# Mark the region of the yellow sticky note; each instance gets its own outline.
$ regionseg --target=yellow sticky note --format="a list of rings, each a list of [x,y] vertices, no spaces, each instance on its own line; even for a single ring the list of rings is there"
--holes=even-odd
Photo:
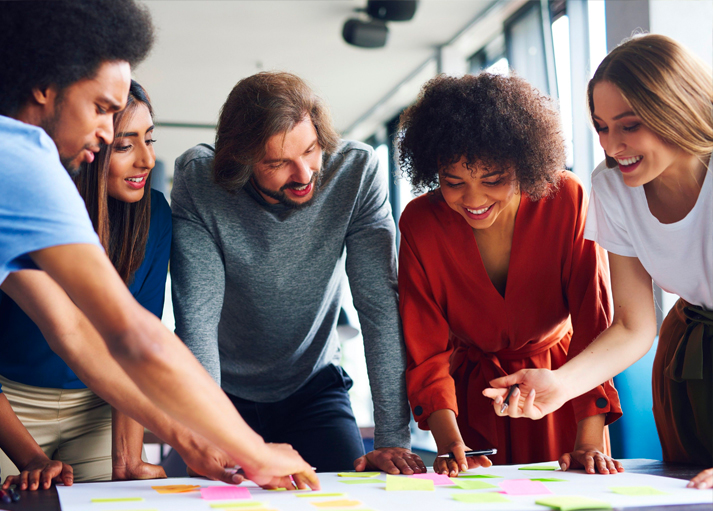
[[[561,467],[549,465],[529,465],[527,466],[519,467],[518,470],[533,471],[554,471]]]
[[[452,497],[456,501],[468,503],[494,503],[511,502],[509,500],[500,494],[495,492],[485,492],[483,493],[473,493],[453,494]]]
[[[429,479],[420,479],[403,476],[398,476],[386,475],[386,491],[435,491],[434,482]]]
[[[609,488],[612,492],[617,494],[634,496],[651,495],[663,495],[668,493],[657,489],[650,486],[621,486],[619,487],[611,487]]]
[[[124,498],[95,498],[91,499],[91,503],[105,503],[126,502],[132,502],[143,501],[144,499],[140,497],[128,497]]]
[[[573,496],[558,496],[552,497],[540,498],[536,500],[536,504],[553,508],[558,509],[561,511],[591,510],[612,509],[612,506],[608,503],[585,497]]]
[[[324,508],[352,508],[363,505],[360,501],[344,499],[327,501],[315,502],[311,502],[315,507]]]
[[[381,474],[379,473],[381,472],[344,472],[342,473],[338,473],[339,478],[340,477],[353,477],[368,478],[375,477]]]
[[[477,480],[459,480],[454,478],[455,485],[461,489],[466,490],[476,490],[497,488],[497,486],[483,481]]]

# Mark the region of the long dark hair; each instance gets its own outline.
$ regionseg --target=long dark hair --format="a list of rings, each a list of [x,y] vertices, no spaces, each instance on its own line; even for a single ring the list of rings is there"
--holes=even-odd
[[[113,144],[103,146],[92,163],[80,172],[75,179],[75,183],[85,202],[90,218],[103,246],[119,274],[126,284],[130,283],[134,273],[143,262],[150,224],[151,208],[151,172],[146,179],[145,192],[141,200],[135,203],[128,203],[117,200],[108,195],[107,185],[110,161],[113,150]],[[120,133],[133,115],[139,103],[145,105],[153,119],[153,112],[148,95],[141,85],[132,79],[126,108],[113,116],[114,133]]]

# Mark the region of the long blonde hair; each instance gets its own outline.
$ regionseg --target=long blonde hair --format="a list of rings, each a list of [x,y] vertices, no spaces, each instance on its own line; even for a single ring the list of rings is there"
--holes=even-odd
[[[679,147],[683,150],[702,159],[708,158],[713,151],[713,77],[710,69],[704,62],[675,40],[662,35],[650,34],[632,37],[611,51],[600,64],[589,83],[587,90],[590,114],[594,115],[593,91],[596,84],[603,81],[609,82],[617,87],[636,115],[640,117],[645,125],[663,140]],[[607,155],[606,162],[609,168],[616,166],[616,161]]]

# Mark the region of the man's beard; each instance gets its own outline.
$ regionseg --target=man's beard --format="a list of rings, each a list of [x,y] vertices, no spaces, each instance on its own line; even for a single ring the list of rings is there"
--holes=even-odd
[[[59,153],[60,161],[69,174],[72,178],[76,177],[85,165],[82,163],[78,164],[74,162],[84,149],[91,149],[88,145],[81,149],[76,155],[68,156]],[[61,114],[61,101],[58,101],[54,114],[51,118],[43,119],[39,126],[44,129],[44,130],[56,144],[56,140],[55,136],[57,132],[57,127],[59,123],[59,119]]]
[[[259,184],[258,179],[252,179],[254,186],[265,195],[274,199],[284,206],[294,209],[302,209],[311,205],[319,191],[321,184],[322,173],[320,168],[320,171],[314,173],[310,182],[313,183],[312,197],[308,200],[304,202],[298,202],[294,201],[287,196],[284,190],[299,187],[304,185],[304,183],[291,182],[283,186],[277,191],[268,189]]]

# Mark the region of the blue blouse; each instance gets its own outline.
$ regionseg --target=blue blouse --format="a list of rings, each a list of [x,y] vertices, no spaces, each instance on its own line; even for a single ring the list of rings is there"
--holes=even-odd
[[[9,380],[28,385],[48,388],[71,389],[87,388],[60,357],[52,351],[39,329],[14,301],[0,291],[0,375]],[[145,308],[160,318],[163,310],[164,299],[172,232],[171,210],[165,198],[161,192],[151,189],[151,219],[144,260],[135,273],[129,289],[136,300]]]

